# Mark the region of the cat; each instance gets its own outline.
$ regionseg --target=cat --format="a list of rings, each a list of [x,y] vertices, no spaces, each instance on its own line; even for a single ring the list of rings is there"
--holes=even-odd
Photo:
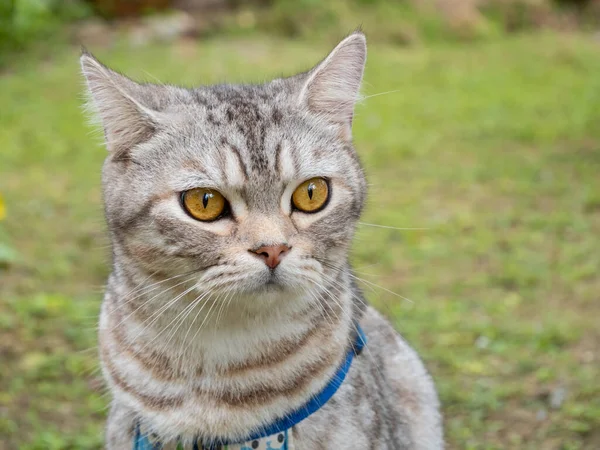
[[[191,89],[167,85],[138,83],[106,67],[84,50],[80,60],[93,108],[102,125],[108,154],[102,172],[105,213],[112,246],[113,261],[99,318],[99,344],[102,369],[112,397],[106,430],[107,449],[156,448],[280,448],[301,450],[332,449],[440,449],[444,447],[441,415],[434,383],[416,353],[378,312],[367,306],[348,262],[348,251],[365,201],[367,182],[352,141],[351,127],[366,60],[366,37],[358,30],[341,41],[324,60],[307,72],[257,85],[222,84]],[[292,426],[265,437],[266,430],[285,421]]]

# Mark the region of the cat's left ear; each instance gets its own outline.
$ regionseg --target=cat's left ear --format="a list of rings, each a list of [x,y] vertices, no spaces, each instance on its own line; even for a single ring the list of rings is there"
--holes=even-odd
[[[128,153],[136,146],[148,140],[154,135],[159,123],[158,100],[163,93],[164,87],[158,85],[140,84],[106,67],[90,54],[84,51],[81,56],[80,61],[83,74],[86,80],[91,99],[90,103],[103,126],[107,148],[116,160],[126,158]]]
[[[359,91],[366,61],[366,38],[362,32],[354,32],[339,43],[325,59],[309,72],[300,93],[300,103],[309,109],[313,113],[336,125],[340,125],[349,138],[355,104],[360,96]]]

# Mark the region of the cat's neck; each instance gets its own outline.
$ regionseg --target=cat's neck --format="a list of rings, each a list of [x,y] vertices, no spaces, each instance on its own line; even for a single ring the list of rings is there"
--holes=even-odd
[[[101,317],[101,349],[105,372],[118,393],[133,409],[141,411],[161,409],[160,419],[150,425],[161,433],[200,433],[205,429],[216,430],[224,436],[234,437],[243,435],[250,429],[285,414],[303,404],[333,377],[349,347],[353,332],[352,293],[350,287],[336,290],[335,301],[316,303],[320,295],[335,295],[330,293],[311,294],[312,303],[302,298],[293,298],[289,295],[273,296],[268,301],[279,302],[280,308],[267,308],[263,314],[251,309],[240,314],[243,308],[231,308],[226,312],[219,302],[203,305],[214,312],[196,316],[183,305],[151,323],[156,309],[149,306],[146,314],[143,305],[150,301],[151,293],[145,294],[138,304],[127,306],[121,283],[109,284]],[[231,422],[232,407],[240,416]],[[176,319],[186,314],[187,318],[180,323]],[[240,302],[250,300],[241,297],[234,300]],[[182,415],[180,411],[187,411],[192,415]]]
[[[117,282],[107,295],[106,312],[115,324],[115,331],[125,333],[124,340],[137,347],[144,347],[173,357],[203,361],[204,369],[209,371],[230,365],[239,365],[265,354],[267,348],[280,349],[290,347],[294,341],[300,345],[306,335],[320,329],[345,329],[352,319],[352,291],[324,287],[322,292],[289,292],[276,290],[258,295],[207,296],[190,289],[190,285],[173,280],[168,282],[152,281],[144,287],[131,288],[135,284],[121,280]],[[155,283],[163,283],[157,294]]]

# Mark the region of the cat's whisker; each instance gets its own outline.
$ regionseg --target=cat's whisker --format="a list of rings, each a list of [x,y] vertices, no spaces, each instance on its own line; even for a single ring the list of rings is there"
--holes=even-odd
[[[79,354],[86,355],[86,354],[94,352],[94,353],[98,351],[98,347],[97,345],[93,347],[87,347],[89,348],[79,350],[74,353]]]
[[[376,224],[363,222],[358,222],[359,225],[374,227],[379,228],[390,229],[402,231],[408,231],[425,230],[429,230],[430,228],[413,227],[405,228]]]
[[[409,302],[409,303],[414,304],[415,302],[409,298],[408,298],[388,289],[370,281],[364,279],[356,276],[352,274],[348,274],[352,277],[358,281],[372,286],[382,290],[397,297]]]
[[[381,275],[376,273],[371,273],[367,272],[359,271],[355,269],[353,269],[353,272],[359,274],[367,276],[376,277],[381,277]]]
[[[138,312],[143,308],[150,304],[152,301],[161,296],[167,292],[183,284],[188,283],[193,280],[190,278],[176,284],[160,292],[149,299],[145,301],[133,311],[125,317],[116,325],[111,328],[110,333],[127,321],[131,317]]]
[[[367,96],[362,96],[359,101],[361,101],[362,102],[371,98],[377,97],[381,96],[395,93],[402,92],[402,90],[401,89],[397,89],[395,90],[387,91],[369,95]]]
[[[366,307],[368,306],[364,299],[356,294],[352,293],[352,296]],[[383,306],[387,311],[390,317],[393,317],[394,313],[390,308],[388,304],[383,302]],[[339,283],[339,281],[335,280],[331,277],[328,278],[330,278],[332,282],[336,283],[343,288],[344,286]],[[370,288],[371,290],[377,294],[377,293],[371,286]],[[351,272],[347,274],[351,276],[352,278],[352,276]],[[323,275],[326,277],[327,279],[327,275]],[[362,280],[363,282],[366,280]],[[334,267],[333,265],[330,266]]]
[[[374,287],[382,290],[411,303],[414,304],[415,302],[409,298],[403,296],[397,293],[377,284],[370,281],[357,276],[350,272],[348,272],[348,275],[358,281],[366,284],[366,285]],[[335,270],[343,270],[343,267],[337,267],[324,261],[318,261],[322,264],[331,268]]]
[[[217,299],[212,301],[210,306],[204,318],[193,337],[192,336],[191,342],[194,342],[195,339],[200,332],[210,316],[212,310],[217,303],[220,298],[220,295]]]
[[[321,301],[314,291],[313,288],[309,287],[304,291],[309,295],[315,300],[316,304],[320,307],[319,311],[324,319],[328,321],[329,325],[333,327],[334,323],[326,308],[323,306]]]
[[[201,304],[204,297],[202,294],[199,294],[180,314],[184,313],[183,315],[174,328],[168,337],[164,347],[168,348],[170,343],[180,328],[185,322],[189,316],[193,313],[197,305]]]
[[[151,278],[159,272],[157,271],[153,271],[155,272],[152,272],[146,277],[141,281],[133,288],[124,295],[124,299],[135,293],[137,289],[146,287],[145,282],[149,280]],[[149,285],[152,286],[153,284]]]
[[[157,77],[150,73],[146,70],[143,70],[144,74],[149,77],[153,79],[159,85],[163,83],[157,78]]]
[[[201,305],[200,308],[192,320],[182,340],[182,343],[185,344],[188,336],[194,324],[204,308],[209,301],[204,301],[212,292],[211,290],[207,290],[199,295],[193,302],[197,305]],[[180,351],[178,356],[176,360],[177,364],[181,363],[187,351],[191,346],[194,340],[191,340],[187,345],[187,346]]]
[[[315,117],[319,123],[328,123],[331,119],[331,117],[344,110],[354,106],[355,104],[361,106],[365,104],[366,100],[377,97],[391,94],[401,92],[401,89],[388,91],[367,95],[359,95],[358,98],[350,98],[352,99],[338,101],[337,106],[330,108],[327,112],[319,113],[315,113],[314,111],[304,113],[309,117]],[[355,109],[353,114],[355,118],[361,115],[361,109]],[[317,124],[315,124],[307,130],[311,132],[317,128]]]
[[[228,296],[220,303],[222,303],[217,313],[217,315],[215,321],[215,331],[218,326],[220,320],[226,304],[227,304],[228,306],[232,299],[232,296]]]
[[[176,322],[167,339],[165,343],[165,347],[168,347],[168,345],[178,329],[185,320],[188,314],[194,309],[196,300],[198,297],[183,308],[158,334],[154,336],[151,342],[167,330],[168,330],[171,325]]]
[[[355,322],[351,313],[342,308],[342,312],[347,314],[350,320],[351,327],[356,334],[359,334],[358,323]],[[349,293],[355,298],[361,301],[366,307],[366,303],[360,297],[356,296],[350,291],[346,289],[343,291],[339,288],[332,286],[339,294]],[[374,355],[372,351],[368,345],[364,347],[370,355],[374,361]],[[375,366],[379,373],[382,377],[384,376],[379,367]],[[333,301],[337,303],[334,296],[330,292],[330,297]],[[332,282],[333,280],[331,277],[330,279]]]
[[[162,279],[157,281],[150,284],[145,284],[146,281],[160,272],[158,270],[153,272],[147,277],[143,280],[134,288],[123,296],[126,298],[143,290],[147,288],[151,287],[176,279],[189,275],[195,274],[199,273],[202,269],[191,269],[191,270]]]
[[[345,314],[354,330],[357,334],[359,333],[358,328],[358,324],[353,320],[354,318],[352,314],[340,305],[334,294],[324,287],[322,287],[329,296],[331,300],[339,306],[343,314]],[[351,294],[352,297],[354,294],[347,290],[342,291],[332,286],[340,294]],[[354,297],[357,298],[359,297]]]
[[[342,283],[332,277],[329,277],[329,281],[334,285],[332,287],[338,291],[339,292],[344,292],[340,290],[345,288],[345,287]],[[350,295],[356,300],[364,306],[366,307],[367,305],[366,301],[360,296],[355,294],[354,292],[350,291]],[[327,276],[324,277],[327,279]],[[373,292],[375,292],[374,289]]]
[[[327,287],[327,286],[317,282],[314,282],[320,289],[323,293],[329,296],[330,298],[341,311],[344,312],[344,308],[337,298],[335,298]],[[332,310],[331,312],[334,313],[336,319],[340,319],[336,312]]]
[[[351,292],[351,294],[355,300],[364,305],[364,307],[368,307],[367,303],[366,302],[361,296],[357,295],[353,292]],[[324,277],[344,289],[344,285],[342,284],[337,280],[324,274]],[[393,317],[393,312],[386,303],[384,306],[387,310],[388,314]],[[374,293],[378,294],[377,293],[372,287],[368,286],[366,287],[369,287]],[[341,289],[339,287],[335,289],[337,290]],[[336,267],[332,265],[331,265],[331,267]],[[348,275],[352,275],[349,272]]]
[[[201,308],[199,310],[194,317],[189,327],[188,326],[188,330],[184,336],[182,341],[185,342],[187,341],[187,338],[195,322],[208,302],[202,302],[205,298],[211,294],[211,291],[206,291],[198,296],[194,303],[202,304]]]
[[[378,267],[382,264],[380,263],[372,263],[370,264],[366,264],[358,266],[354,266],[353,265],[352,270],[360,269],[361,270],[367,268],[371,268]],[[374,275],[372,276],[380,276],[378,275],[372,274]],[[356,273],[360,273],[362,272],[358,272]]]
[[[134,339],[132,339],[132,343],[135,343],[140,336],[151,326],[159,320],[163,313],[176,303],[183,297],[197,287],[194,285],[189,288],[185,290],[180,294],[170,301],[161,307],[158,311],[154,312],[151,316],[142,322],[142,326],[154,316],[156,316],[150,322],[146,324]],[[136,355],[145,348],[164,332],[168,325],[151,339],[144,344],[135,354]]]
[[[157,289],[163,284],[176,279],[195,273],[195,271],[192,271],[177,275],[176,275],[160,281],[144,286],[140,288],[136,288],[122,298],[126,301],[124,301],[119,303],[119,305],[109,312],[113,313],[124,306]],[[190,277],[187,281],[193,280],[193,277]],[[173,287],[179,286],[181,284],[177,284]],[[135,293],[135,296],[131,297],[130,296]]]
[[[222,304],[218,311],[214,326],[214,333],[216,334],[217,329],[220,319],[221,310],[224,308],[229,308],[229,306],[234,297],[235,291],[234,285],[232,285],[230,289],[230,291],[227,295],[221,302]]]
[[[147,329],[159,320],[161,315],[179,300],[183,296],[194,288],[194,286],[192,286],[159,308],[155,311],[140,324],[143,326],[141,330],[138,333],[131,341],[130,347],[134,345],[135,343],[142,335]],[[134,356],[139,353],[139,351],[134,353]]]
[[[183,339],[184,343],[187,339],[187,337],[191,330],[196,320],[206,305],[208,303],[212,303],[204,318],[200,325],[191,339],[188,344],[188,345],[182,354],[183,355],[192,344],[199,333],[208,319],[215,305],[221,301],[221,297],[234,288],[231,284],[226,291],[221,293],[217,295],[217,298],[213,299],[209,302],[205,302],[197,313],[189,327],[187,332]]]
[[[333,270],[337,273],[340,273],[346,270],[345,266],[337,266],[328,262],[323,260],[318,260],[321,264]],[[337,284],[341,284],[338,280],[324,273],[323,272],[323,277]],[[356,299],[366,306],[366,302],[359,296],[352,293],[355,299]],[[375,292],[372,287],[368,287],[374,292]],[[351,275],[350,272],[347,272],[348,275]]]

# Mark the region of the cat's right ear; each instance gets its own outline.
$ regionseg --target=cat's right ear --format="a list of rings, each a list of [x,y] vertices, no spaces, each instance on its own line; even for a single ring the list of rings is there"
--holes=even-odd
[[[351,34],[339,43],[324,60],[309,72],[300,93],[300,103],[309,109],[308,110],[331,123],[342,127],[345,136],[350,137],[351,127],[355,104],[361,96],[359,92],[366,61],[366,38],[362,32],[358,31]]]
[[[148,86],[139,84],[103,65],[92,55],[84,50],[80,58],[82,72],[85,77],[90,96],[89,104],[103,125],[107,149],[111,152],[116,159],[126,158],[130,149],[139,144],[148,140],[156,132],[158,113],[152,107],[152,97]]]

